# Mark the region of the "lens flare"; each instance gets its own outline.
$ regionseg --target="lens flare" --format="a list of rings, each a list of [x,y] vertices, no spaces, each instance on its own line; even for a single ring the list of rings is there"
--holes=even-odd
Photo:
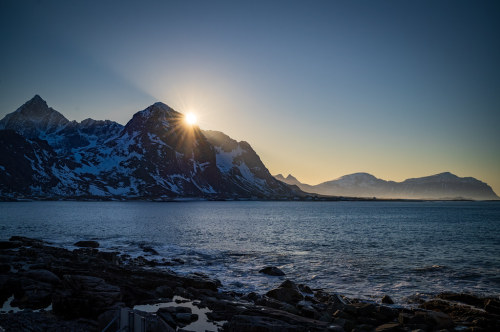
[[[192,125],[196,124],[197,120],[197,119],[196,115],[192,113],[187,113],[189,114],[186,114],[185,118],[186,122],[190,125]]]

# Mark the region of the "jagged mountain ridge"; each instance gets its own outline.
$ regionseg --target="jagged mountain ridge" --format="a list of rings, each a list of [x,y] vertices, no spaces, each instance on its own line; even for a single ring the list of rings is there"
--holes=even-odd
[[[246,142],[237,142],[222,133],[215,138],[213,132],[206,132],[209,140],[198,126],[186,126],[182,114],[161,103],[156,103],[139,112],[124,126],[112,121],[99,121],[88,119],[81,122],[69,121],[60,113],[49,107],[41,97],[36,96],[0,121],[0,137],[3,149],[0,159],[0,195],[4,198],[31,197],[64,198],[155,198],[164,199],[184,197],[231,198],[290,198],[304,195],[298,188],[293,188],[273,178],[258,156]],[[226,152],[220,147],[236,144],[241,151],[240,157],[230,160],[230,164],[218,162],[227,159]]]
[[[500,199],[494,192],[490,186],[483,182],[472,177],[459,177],[449,172],[446,172],[438,174],[419,178],[412,178],[399,182],[382,180],[368,173],[356,173],[343,176],[333,180],[321,183],[317,185],[310,185],[302,183],[289,174],[286,178],[279,174],[274,177],[279,180],[291,185],[296,185],[302,190],[309,193],[315,193],[323,195],[354,197],[400,198],[413,199],[464,199],[487,200],[496,200]]]

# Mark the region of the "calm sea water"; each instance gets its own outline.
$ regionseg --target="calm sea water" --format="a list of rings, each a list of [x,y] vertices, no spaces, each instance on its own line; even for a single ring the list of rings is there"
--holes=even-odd
[[[170,268],[181,273],[201,271],[220,279],[226,289],[263,292],[279,284],[283,278],[266,276],[257,272],[265,265],[279,266],[290,279],[350,296],[365,297],[378,297],[385,293],[400,301],[413,294],[432,294],[444,291],[467,292],[500,296],[500,203],[492,202],[207,202],[163,203],[139,202],[24,202],[19,203],[0,203],[0,238],[7,239],[14,234],[40,238],[71,248],[75,241],[85,239],[97,239],[105,250],[118,250],[133,255],[159,259],[142,251],[141,245],[150,245],[158,251],[162,257],[183,259],[187,264]]]

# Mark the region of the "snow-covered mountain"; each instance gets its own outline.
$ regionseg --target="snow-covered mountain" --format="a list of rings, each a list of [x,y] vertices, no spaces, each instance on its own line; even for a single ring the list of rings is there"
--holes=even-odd
[[[359,197],[396,198],[423,199],[464,199],[487,200],[495,200],[500,199],[494,192],[490,186],[483,182],[471,177],[459,177],[448,172],[425,177],[408,179],[401,182],[388,181],[380,179],[368,173],[356,173],[343,176],[333,180],[314,185],[303,184],[291,175],[285,178],[280,174],[276,175],[275,178],[290,185],[296,185],[305,192],[336,196]]]
[[[273,178],[248,143],[235,141],[220,132],[203,132],[196,126],[186,126],[183,116],[163,103],[156,103],[139,112],[124,126],[108,120],[100,121],[89,119],[79,122],[67,120],[62,114],[50,108],[42,98],[36,96],[0,121],[0,195],[3,199],[25,197],[56,198],[142,198],[165,199],[182,197],[227,198],[292,198],[304,195],[298,188],[289,186]]]

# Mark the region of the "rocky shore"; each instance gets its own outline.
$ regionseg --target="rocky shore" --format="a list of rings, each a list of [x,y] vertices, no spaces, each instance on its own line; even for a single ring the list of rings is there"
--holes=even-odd
[[[0,315],[0,331],[117,331],[124,324],[123,314],[136,318],[146,331],[198,331],[207,329],[229,331],[453,331],[500,331],[500,302],[498,298],[479,297],[468,294],[443,293],[426,300],[415,298],[412,304],[396,305],[388,295],[376,302],[353,299],[286,280],[265,294],[226,292],[220,290],[221,283],[203,274],[179,275],[167,270],[165,266],[183,263],[179,260],[169,261],[151,261],[141,257],[133,259],[121,253],[101,251],[96,241],[80,241],[74,245],[80,247],[72,251],[52,246],[41,240],[15,236],[6,241],[0,241],[0,300],[3,309]],[[260,272],[279,275],[278,268],[270,267]],[[203,308],[203,317],[193,309]],[[148,305],[155,310],[140,311]],[[155,249],[144,247],[145,251]]]

